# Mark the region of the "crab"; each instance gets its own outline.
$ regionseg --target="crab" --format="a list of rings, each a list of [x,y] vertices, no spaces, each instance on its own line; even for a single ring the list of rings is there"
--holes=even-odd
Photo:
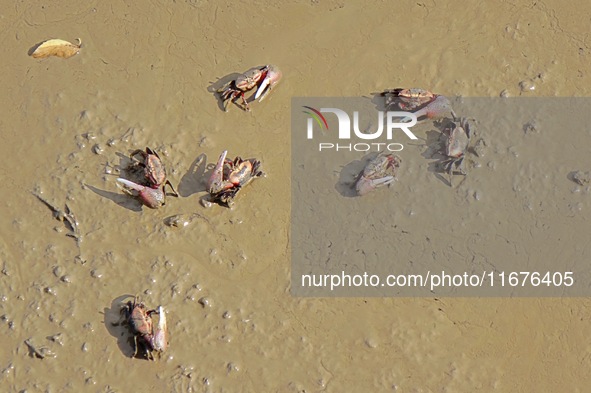
[[[163,188],[154,188],[138,184],[126,179],[118,178],[116,181],[123,185],[123,190],[130,195],[138,197],[142,204],[152,209],[156,209],[160,207],[165,205],[165,200],[166,195]]]
[[[396,176],[402,160],[399,156],[389,153],[382,152],[370,161],[359,175],[355,185],[358,195],[362,196],[380,187],[390,184],[396,180]]]
[[[138,345],[142,345],[144,349],[146,358],[150,359],[153,346],[151,342],[153,339],[153,326],[151,316],[151,314],[156,312],[156,310],[148,310],[143,302],[138,302],[137,296],[135,296],[133,302],[129,301],[126,306],[121,309],[121,313],[125,313],[126,321],[130,330],[133,335],[134,345],[134,352],[131,357],[136,357],[138,350]]]
[[[245,111],[250,111],[250,107],[245,97],[245,93],[257,87],[257,91],[254,95],[254,99],[260,102],[265,98],[274,87],[278,84],[282,77],[282,73],[277,66],[271,64],[260,67],[254,67],[250,69],[225,85],[217,91],[224,103],[224,109],[228,111],[228,101],[235,102],[240,96]]]
[[[400,110],[414,113],[417,118],[422,118],[433,119],[445,117],[447,114],[451,114],[455,119],[455,114],[451,108],[451,104],[448,98],[442,95],[435,94],[429,91],[419,88],[397,88],[386,90],[379,95],[385,98],[386,109],[394,111]]]
[[[452,121],[442,130],[446,138],[445,143],[445,152],[446,158],[441,163],[445,171],[450,177],[456,171],[465,176],[464,161],[465,153],[469,145],[471,134],[470,124],[466,118],[462,118]]]
[[[178,196],[178,194],[168,179],[167,181],[167,176],[165,168],[158,154],[153,150],[148,147],[144,150],[138,149],[131,153],[130,158],[134,161],[136,165],[144,168],[144,175],[146,179],[146,183],[145,185],[155,189],[162,187],[162,191],[164,192],[165,187],[168,186],[172,189],[173,195]],[[141,160],[139,160],[135,157],[139,155],[141,156]]]
[[[220,155],[216,165],[208,181],[207,186],[212,202],[217,202],[227,207],[231,207],[234,199],[240,189],[246,185],[253,179],[257,177],[264,176],[264,174],[260,169],[260,161],[253,159],[244,160],[238,156],[233,160],[226,160],[227,151],[223,151]]]

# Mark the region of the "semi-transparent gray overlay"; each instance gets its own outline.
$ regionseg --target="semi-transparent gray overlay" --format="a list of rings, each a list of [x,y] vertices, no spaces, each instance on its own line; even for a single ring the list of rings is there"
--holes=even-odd
[[[387,139],[387,116],[381,96],[353,98],[296,98],[292,100],[291,137],[291,258],[292,270],[291,293],[296,296],[400,296],[407,297],[424,296],[503,297],[526,296],[591,296],[591,192],[590,188],[591,98],[459,98],[451,100],[455,116],[468,119],[470,139],[464,160],[464,174],[444,171],[446,138],[444,131],[452,116],[438,120],[425,120],[410,128],[417,140],[398,128],[392,131],[391,139]],[[397,181],[358,197],[354,186],[359,174],[373,157],[389,149],[401,159]],[[328,108],[341,109],[350,119],[350,139],[345,139],[336,115]],[[361,138],[353,131],[356,122],[361,133],[372,134],[383,124],[383,133],[374,139]]]

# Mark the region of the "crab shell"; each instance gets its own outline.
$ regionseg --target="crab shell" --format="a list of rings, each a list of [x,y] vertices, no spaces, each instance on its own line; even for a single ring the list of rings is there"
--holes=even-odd
[[[436,99],[437,95],[429,91],[419,88],[396,88],[382,92],[380,95],[386,98],[386,107],[389,108],[393,106],[393,109],[399,109],[407,111],[412,111],[425,105]]]
[[[145,306],[143,302],[137,303],[134,298],[134,302],[129,301],[127,306],[129,314],[128,319],[131,328],[134,333],[135,334],[143,336],[152,334],[152,321]]]
[[[468,122],[464,119],[460,119],[460,122],[453,122],[451,128],[446,131],[447,138],[446,143],[446,156],[454,158],[458,158],[464,155],[469,143],[469,138],[470,130]]]
[[[244,73],[240,75],[235,79],[234,84],[237,89],[244,92],[253,89],[266,74],[267,72],[267,66],[262,67],[254,67],[248,70]]]
[[[253,159],[244,160],[238,156],[232,161],[226,159],[227,151],[223,151],[218,159],[217,163],[208,181],[208,188],[212,202],[217,202],[230,208],[234,198],[240,189],[250,182],[255,177],[263,176],[264,174],[260,169],[260,161]]]
[[[228,207],[232,207],[235,197],[240,190],[256,177],[263,176],[263,172],[260,169],[260,161],[254,159],[242,160],[239,156],[233,161],[227,161],[226,163],[230,171],[228,175],[228,180],[224,180],[224,188],[216,193],[212,194],[212,200],[220,203]]]
[[[419,118],[425,118],[432,119],[445,117],[450,114],[455,118],[455,114],[448,98],[442,95],[435,94],[429,91],[419,88],[398,88],[394,89],[389,89],[379,94],[385,98],[385,103],[387,110],[400,110],[413,112]]]
[[[408,110],[413,110],[427,104],[435,99],[437,95],[429,91],[419,88],[405,88],[407,89],[402,89],[398,92],[398,96],[401,101],[400,105],[401,109]]]
[[[355,186],[356,190],[359,195],[364,195],[377,188],[392,183],[395,179],[402,160],[401,158],[391,153],[380,153],[378,156],[371,160],[369,162],[361,173]]]
[[[223,151],[219,157],[218,162],[211,175],[208,181],[208,187],[210,194],[214,195],[226,190],[238,187],[239,188],[244,186],[254,178],[264,174],[260,170],[260,161],[253,159],[244,160],[240,157],[236,157],[233,161],[226,159],[227,151]]]
[[[253,159],[242,160],[242,157],[236,157],[234,161],[229,164],[230,172],[228,176],[228,181],[235,186],[242,187],[249,183],[254,177],[261,176],[262,173],[259,169],[260,165],[260,161]]]
[[[144,173],[148,183],[147,185],[153,188],[158,188],[166,182],[166,171],[163,165],[159,156],[155,151],[148,147],[146,147],[145,151],[139,150],[134,151],[131,155],[132,160],[138,154],[142,156],[142,161],[144,161],[140,163],[144,166]]]
[[[153,189],[154,188],[159,188],[166,180],[167,175],[163,164],[162,163],[160,158],[157,153],[146,147],[147,154],[145,160],[145,173]]]

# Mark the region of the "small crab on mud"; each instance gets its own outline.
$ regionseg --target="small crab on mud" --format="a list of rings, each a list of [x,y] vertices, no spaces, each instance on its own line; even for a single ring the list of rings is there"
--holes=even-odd
[[[355,185],[358,195],[362,196],[380,187],[390,184],[396,180],[398,170],[402,161],[400,157],[391,153],[385,153],[383,152],[368,162],[364,169],[359,175]]]
[[[154,360],[153,350],[160,354],[166,350],[168,345],[168,335],[166,315],[162,306],[159,306],[157,310],[148,310],[143,302],[139,302],[136,296],[133,301],[129,301],[121,310],[121,314],[125,314],[125,322],[133,336],[134,350],[132,357],[136,357],[138,353],[138,348],[141,346],[143,350],[143,356],[150,360]],[[153,325],[152,314],[159,314],[159,319],[158,324],[155,330]]]
[[[444,153],[446,157],[441,162],[443,169],[450,177],[455,173],[466,175],[464,163],[465,154],[469,144],[471,135],[471,127],[469,121],[465,118],[461,118],[456,120],[448,122],[443,129],[442,133],[446,137],[445,142],[445,148]]]
[[[245,93],[257,87],[257,91],[254,95],[254,100],[262,101],[279,82],[282,77],[282,73],[277,66],[271,64],[260,67],[254,67],[250,69],[225,85],[217,91],[224,103],[224,108],[227,112],[229,101],[235,102],[240,97],[245,111],[250,111],[249,105],[245,97]]]
[[[253,179],[265,175],[260,169],[261,162],[252,158],[247,160],[237,157],[233,160],[226,159],[227,151],[223,151],[220,156],[214,169],[208,181],[207,186],[211,198],[211,202],[215,202],[227,207],[233,207],[234,199],[239,191]]]
[[[154,310],[148,310],[143,302],[139,302],[136,296],[133,301],[129,301],[121,310],[121,314],[125,314],[125,320],[128,327],[133,336],[134,344],[134,352],[131,357],[136,357],[138,353],[138,347],[141,345],[144,350],[144,355],[149,359],[152,347],[150,343],[151,337],[153,334],[153,326],[151,316],[152,313],[157,312]]]
[[[138,149],[131,153],[130,157],[132,162],[128,169],[129,173],[133,174],[137,169],[141,169],[141,176],[134,178],[135,182],[131,180],[118,177],[117,181],[124,186],[123,188],[125,192],[133,196],[137,196],[145,206],[155,209],[165,205],[166,190],[166,186],[170,187],[172,191],[170,195],[178,197],[178,194],[167,177],[165,167],[157,153],[152,149],[148,147],[144,150]],[[141,160],[137,158],[140,156]]]
[[[130,157],[136,165],[144,168],[144,173],[147,183],[145,185],[155,189],[161,187],[164,189],[168,185],[176,196],[178,195],[171,183],[167,178],[166,170],[158,154],[153,150],[148,147],[144,150],[138,149],[131,153]],[[142,159],[138,160],[136,156],[140,155]]]
[[[429,91],[419,88],[396,88],[383,91],[379,95],[385,98],[385,106],[388,111],[404,111],[414,113],[419,120],[426,119],[433,119],[445,117],[450,114],[455,118],[455,114],[452,109],[451,104],[448,98],[442,95],[435,94]]]

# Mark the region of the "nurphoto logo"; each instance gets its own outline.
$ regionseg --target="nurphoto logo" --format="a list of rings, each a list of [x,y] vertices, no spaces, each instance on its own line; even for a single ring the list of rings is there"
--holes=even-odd
[[[366,141],[376,140],[382,137],[385,127],[386,131],[385,136],[389,143],[380,143],[376,142],[368,143],[364,142],[358,143],[337,143],[319,142],[318,147],[319,151],[328,150],[368,151],[375,150],[402,151],[404,146],[400,143],[389,142],[393,139],[394,130],[398,129],[404,132],[409,139],[414,140],[418,139],[409,128],[417,124],[417,118],[415,114],[410,112],[394,111],[389,111],[385,113],[381,111],[377,111],[378,122],[377,129],[372,132],[368,132],[369,130],[362,131],[359,126],[360,116],[358,111],[353,111],[353,122],[351,122],[351,117],[346,111],[336,108],[321,108],[318,110],[309,106],[303,106],[306,110],[302,111],[311,116],[307,118],[307,139],[311,140],[314,139],[314,125],[316,124],[322,131],[329,131],[329,125],[327,120],[323,113],[330,113],[335,114],[338,122],[338,139],[344,141],[350,141],[353,133],[356,138]],[[387,121],[384,127],[384,117]]]

